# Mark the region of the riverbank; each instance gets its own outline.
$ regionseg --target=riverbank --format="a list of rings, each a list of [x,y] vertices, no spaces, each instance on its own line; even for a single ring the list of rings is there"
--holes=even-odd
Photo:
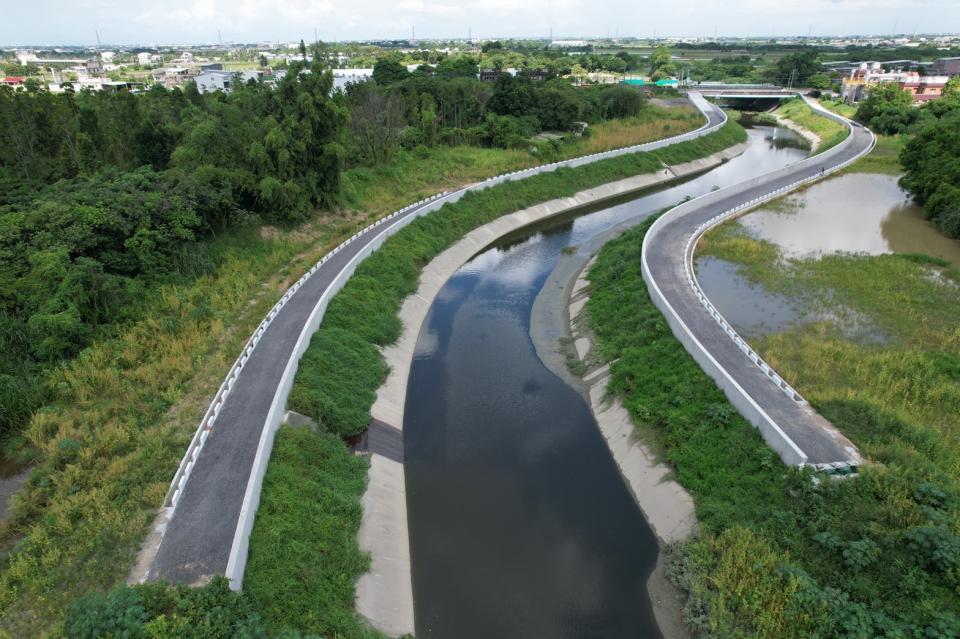
[[[416,290],[402,301],[398,315],[403,330],[381,351],[391,371],[378,390],[370,414],[373,419],[402,431],[407,382],[418,336],[431,304],[445,281],[475,254],[499,238],[524,227],[586,205],[604,201],[707,170],[742,152],[746,146],[741,142],[710,154],[672,167],[625,178],[576,192],[570,196],[552,200],[502,215],[485,208],[484,214],[497,218],[462,235],[461,239],[435,257],[420,271]],[[371,570],[357,582],[357,610],[376,627],[391,632],[412,632],[412,588],[410,584],[409,547],[406,534],[406,500],[402,485],[402,466],[374,455],[368,485],[368,495],[376,495],[376,508],[371,508],[367,497],[359,541],[361,548],[371,553]],[[695,149],[710,149],[709,140],[696,144]]]

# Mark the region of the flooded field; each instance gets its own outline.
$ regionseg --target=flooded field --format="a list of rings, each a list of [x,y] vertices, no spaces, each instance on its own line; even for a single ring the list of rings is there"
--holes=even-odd
[[[784,258],[793,259],[814,258],[840,252],[873,255],[896,253],[920,253],[940,258],[960,266],[960,241],[947,238],[924,218],[919,207],[912,203],[898,185],[896,176],[854,173],[833,178],[742,216],[735,223],[754,238],[775,244]],[[801,324],[836,319],[838,313],[844,314],[845,325],[856,329],[857,336],[871,341],[883,338],[871,327],[842,310],[812,307],[799,291],[796,296],[773,293],[739,275],[739,265],[713,256],[703,256],[697,259],[697,276],[703,290],[738,331],[751,337],[780,332]]]

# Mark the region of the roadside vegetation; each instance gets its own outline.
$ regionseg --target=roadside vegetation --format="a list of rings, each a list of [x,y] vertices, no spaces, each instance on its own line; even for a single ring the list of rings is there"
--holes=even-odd
[[[353,455],[337,434],[312,431],[308,428],[284,426],[278,431],[265,479],[247,564],[244,591],[262,617],[270,634],[275,637],[293,627],[305,634],[342,639],[372,639],[382,636],[357,618],[354,607],[354,592],[357,578],[368,569],[369,560],[358,548],[356,541],[362,514],[360,500],[366,485],[368,458]]]
[[[360,433],[367,428],[376,391],[389,373],[379,350],[399,338],[402,328],[397,314],[405,297],[415,292],[423,266],[474,228],[505,214],[615,180],[660,169],[663,163],[653,154],[639,153],[605,160],[572,169],[565,168],[467,194],[458,202],[446,205],[438,212],[418,219],[389,239],[378,251],[362,262],[342,290],[334,297],[299,366],[288,407],[316,420],[323,437],[340,448],[338,455],[349,455],[343,439]],[[303,588],[302,557],[320,555],[329,544],[348,545],[339,552],[356,553],[356,536],[336,536],[334,541],[309,526],[292,540],[274,536],[270,530],[295,523],[280,524],[278,517],[290,518],[289,508],[281,508],[282,514],[257,515],[251,540],[246,579],[258,600],[267,602]],[[298,456],[294,465],[284,455],[272,457],[267,476],[321,475],[334,485],[350,479],[338,470],[349,471],[348,467],[329,464],[321,455]],[[746,140],[746,132],[732,120],[720,130],[702,139],[676,145],[675,156],[686,158],[702,157]],[[260,609],[267,623],[275,627],[289,626],[301,632],[314,632],[321,620],[291,615],[287,609],[270,606]],[[314,565],[309,579],[325,592],[337,591],[348,584],[341,580],[344,571],[335,563]],[[265,482],[262,499],[265,504],[284,504],[291,494],[289,484]],[[359,509],[359,492],[339,495],[343,509]],[[352,601],[353,579],[349,584]]]
[[[809,336],[794,334],[763,342],[760,350],[821,412],[854,441],[869,460],[854,480],[814,482],[810,473],[786,467],[680,345],[651,301],[640,272],[640,251],[649,222],[606,245],[589,273],[592,296],[586,308],[601,356],[612,364],[610,392],[620,396],[636,424],[657,443],[682,484],[694,496],[701,533],[673,554],[669,571],[689,596],[686,619],[702,637],[952,637],[960,633],[960,604],[956,595],[960,562],[960,490],[955,443],[957,409],[955,316],[958,309],[957,274],[928,259],[892,256],[873,258],[838,257],[819,266],[810,264],[771,265],[769,248],[740,249],[739,236],[729,249],[793,279],[795,271],[811,272],[790,286],[813,282],[840,299],[862,301],[856,308],[876,320],[896,342],[887,345],[841,344],[833,331],[817,326]],[[952,296],[941,311],[937,304],[945,290]]]

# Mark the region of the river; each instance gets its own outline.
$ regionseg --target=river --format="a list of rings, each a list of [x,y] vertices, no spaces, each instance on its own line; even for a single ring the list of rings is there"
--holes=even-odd
[[[479,253],[447,282],[432,306],[419,338],[409,380],[404,427],[406,478],[417,636],[447,639],[661,638],[646,585],[659,553],[657,541],[621,477],[583,397],[540,362],[529,333],[532,304],[562,252],[619,227],[634,224],[665,207],[804,158],[804,152],[781,142],[789,131],[758,127],[749,131],[750,144],[743,155],[698,178],[596,210],[586,210],[502,242]]]

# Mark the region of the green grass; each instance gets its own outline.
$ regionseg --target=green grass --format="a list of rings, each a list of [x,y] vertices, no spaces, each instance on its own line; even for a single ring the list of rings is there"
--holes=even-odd
[[[671,570],[676,581],[690,593],[686,617],[699,632],[715,637],[801,637],[954,636],[960,629],[958,587],[960,487],[949,465],[940,465],[957,454],[940,451],[942,432],[937,426],[874,402],[866,394],[821,396],[800,379],[797,387],[872,460],[855,480],[812,482],[807,474],[785,467],[681,346],[650,299],[640,272],[641,243],[649,222],[605,245],[589,274],[592,296],[586,307],[600,354],[612,363],[610,391],[620,397],[635,422],[652,435],[674,469],[676,478],[693,495],[702,534],[676,553]],[[863,279],[873,283],[919,265],[909,259],[895,258],[899,263]],[[947,374],[957,374],[950,357],[936,365]],[[877,388],[892,381],[887,377],[874,382]],[[767,254],[759,249],[750,258]],[[778,368],[790,380],[788,369]]]
[[[907,141],[906,137],[898,135],[891,136],[881,135],[876,135],[876,146],[869,154],[847,168],[844,172],[875,173],[890,175],[899,175],[903,173],[903,169],[899,162],[899,155]]]
[[[417,219],[386,241],[382,247],[361,263],[345,286],[331,301],[324,318],[300,364],[288,406],[315,419],[324,432],[343,437],[359,433],[367,427],[376,389],[382,384],[388,372],[379,350],[399,338],[402,326],[397,315],[404,298],[416,290],[421,270],[429,261],[474,228],[507,214],[547,200],[571,195],[588,188],[638,174],[654,172],[663,166],[653,154],[638,153],[614,158],[575,168],[565,168],[474,192],[432,214]],[[245,576],[249,584],[269,584],[260,599],[268,602],[284,593],[301,590],[302,557],[322,554],[324,548],[333,544],[348,545],[355,552],[356,536],[328,538],[322,533],[308,538],[298,537],[288,550],[287,540],[270,534],[270,527],[298,526],[297,515],[290,508],[280,507],[276,520],[258,515],[250,542],[250,557],[269,557],[249,563]],[[745,131],[733,120],[705,140],[681,143],[672,156],[687,158],[699,157],[744,139]],[[320,620],[292,615],[277,606],[262,610],[265,619],[276,627],[286,624],[299,631],[313,632]],[[264,504],[284,504],[291,486],[277,482],[266,482],[261,496]],[[292,473],[308,475],[324,472],[325,458],[308,454]],[[271,458],[268,476],[288,473],[289,461],[276,455]],[[356,505],[359,493],[343,497]],[[323,582],[325,570],[318,567],[316,579]]]
[[[374,167],[354,167],[343,174],[343,203],[346,208],[386,214],[409,203],[443,190],[449,190],[505,172],[528,168],[540,164],[652,141],[680,134],[703,125],[703,115],[690,107],[662,108],[648,104],[638,116],[619,120],[611,120],[591,125],[589,136],[565,140],[550,157],[537,157],[526,150],[512,149],[492,149],[467,146],[425,148],[411,151],[401,150],[387,163]]]
[[[798,98],[787,101],[774,112],[778,115],[794,122],[798,125],[816,134],[821,139],[815,154],[821,153],[837,145],[849,135],[849,130],[845,125],[818,114],[806,103],[806,102]]]
[[[340,639],[381,637],[358,619],[354,611],[354,594],[356,579],[369,568],[369,559],[357,549],[356,538],[362,514],[359,502],[366,485],[367,458],[353,456],[337,436],[327,433],[315,433],[305,428],[282,427],[277,434],[251,539],[244,591],[252,600],[273,635],[293,626],[305,633]]]
[[[845,103],[841,101],[837,101],[825,99],[820,99],[819,103],[826,109],[851,120],[857,111],[857,107]]]
[[[69,603],[85,593],[105,590],[124,580],[178,463],[208,403],[247,338],[283,291],[321,255],[371,221],[424,195],[451,187],[450,181],[470,181],[520,167],[515,152],[478,149],[465,160],[454,149],[432,149],[426,163],[409,161],[383,169],[384,180],[374,174],[362,188],[350,184],[351,176],[345,176],[346,212],[317,214],[311,222],[295,229],[253,228],[222,236],[205,248],[217,269],[193,281],[162,286],[144,302],[144,318],[116,329],[49,374],[46,403],[32,417],[22,436],[22,451],[34,464],[30,479],[12,501],[9,515],[0,528],[0,636],[27,637],[57,632]],[[682,109],[672,115],[659,114],[676,126],[692,128],[699,125]],[[656,133],[646,124],[628,129],[640,137]]]

